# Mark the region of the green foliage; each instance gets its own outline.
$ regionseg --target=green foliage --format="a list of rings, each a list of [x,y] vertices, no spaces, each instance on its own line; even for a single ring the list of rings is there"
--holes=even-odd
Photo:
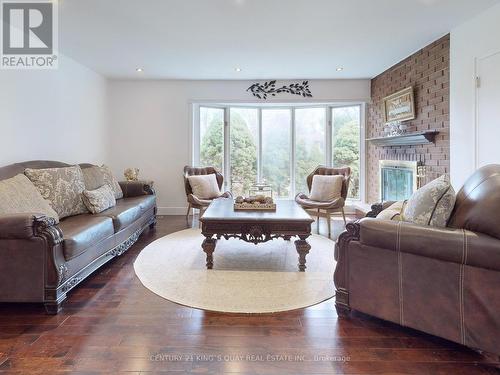
[[[231,158],[231,167],[232,189],[234,194],[239,195],[247,195],[249,188],[257,181],[257,151],[255,142],[253,137],[246,122],[238,113],[233,113],[231,119],[231,126],[230,130],[231,134],[230,152]]]
[[[223,123],[217,119],[212,119],[201,142],[200,153],[200,162],[202,166],[213,166],[220,171],[222,170],[223,160]]]
[[[336,167],[351,166],[351,177],[349,193],[349,197],[355,198],[359,198],[359,139],[360,135],[359,130],[359,124],[357,120],[351,120],[338,129],[334,138],[333,151],[334,152],[333,159],[333,165]]]
[[[244,119],[238,114],[234,114],[231,119],[231,134],[230,141],[231,163],[232,189],[234,194],[239,195],[248,194],[249,187],[256,182],[257,170],[257,156],[256,145],[249,129]],[[201,143],[200,154],[200,160],[203,165],[213,165],[220,169],[223,164],[223,125],[218,119],[213,119],[210,123],[204,136]]]

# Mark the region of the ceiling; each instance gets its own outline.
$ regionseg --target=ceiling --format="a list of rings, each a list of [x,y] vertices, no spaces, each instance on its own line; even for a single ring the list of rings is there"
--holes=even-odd
[[[454,27],[500,1],[496,0],[60,0],[60,52],[110,78],[171,79],[296,79],[371,78],[448,32]],[[142,73],[135,72],[138,67],[145,69]],[[234,70],[240,66],[240,73]]]

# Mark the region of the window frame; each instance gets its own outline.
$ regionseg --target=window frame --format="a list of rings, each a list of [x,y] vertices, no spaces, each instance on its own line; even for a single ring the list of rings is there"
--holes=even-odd
[[[296,185],[295,173],[296,163],[296,143],[296,116],[295,112],[297,109],[320,108],[325,108],[325,154],[324,165],[331,168],[333,159],[333,131],[332,112],[333,108],[359,107],[360,115],[360,173],[359,199],[347,199],[348,203],[362,202],[366,201],[366,147],[365,143],[366,135],[366,103],[361,101],[347,102],[295,103],[287,103],[265,104],[236,102],[232,103],[210,102],[211,103],[200,102],[192,103],[190,135],[190,143],[191,165],[199,165],[200,149],[200,107],[224,109],[224,160],[222,173],[224,177],[224,189],[228,191],[231,187],[230,164],[231,160],[230,149],[230,116],[231,108],[238,109],[254,109],[258,111],[257,117],[258,121],[257,168],[257,182],[262,182],[262,110],[269,109],[286,109],[290,110],[290,200],[298,193],[295,189]]]

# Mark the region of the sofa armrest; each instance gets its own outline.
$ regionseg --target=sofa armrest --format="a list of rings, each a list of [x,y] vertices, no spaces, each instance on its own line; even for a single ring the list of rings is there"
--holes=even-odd
[[[389,207],[393,204],[397,202],[395,201],[383,201],[385,202],[380,202],[372,204],[371,207],[371,211],[367,212],[366,217],[369,217],[374,218],[381,212]]]
[[[56,220],[42,214],[30,213],[21,213],[17,214],[10,214],[0,215],[0,239],[26,239],[43,236],[53,245],[60,243],[62,240],[62,233],[56,224]]]
[[[489,236],[461,229],[427,227],[405,222],[366,218],[359,221],[359,242],[364,245],[412,254],[444,261],[491,269],[500,270],[500,240]]]
[[[154,195],[155,193],[153,186],[153,181],[120,181],[119,184],[123,192],[125,198],[134,197],[144,195]]]

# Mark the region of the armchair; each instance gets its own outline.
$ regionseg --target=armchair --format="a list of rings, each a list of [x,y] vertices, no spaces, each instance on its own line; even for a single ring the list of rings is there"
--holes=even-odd
[[[351,171],[349,167],[339,168],[330,168],[322,166],[318,166],[307,178],[306,180],[309,192],[311,192],[312,184],[314,175],[342,175],[344,178],[342,186],[341,197],[340,197],[328,202],[322,202],[311,200],[305,193],[299,193],[295,198],[297,203],[307,210],[316,210],[317,222],[317,227],[319,232],[319,218],[324,216],[327,220],[328,230],[328,237],[331,237],[331,214],[337,212],[341,212],[343,217],[344,223],[346,223],[344,208],[347,197],[350,179]]]
[[[219,188],[222,189],[224,179],[221,173],[217,171],[214,167],[199,167],[185,166],[183,174],[184,180],[184,184],[188,205],[186,216],[187,220],[192,208],[199,209],[199,216],[201,217],[205,209],[209,206],[213,199],[202,199],[194,195],[190,184],[188,178],[189,176],[198,175],[202,175],[215,174]],[[232,197],[232,194],[226,190],[220,197],[228,198]]]
[[[473,348],[500,355],[500,288],[500,226],[500,165],[491,165],[479,169],[465,184],[457,195],[455,206],[446,228],[436,228],[398,221],[385,220],[372,218],[388,205],[374,205],[369,217],[347,224],[345,232],[341,234],[336,244],[335,255],[337,262],[334,278],[336,289],[336,306],[339,313],[347,313],[352,309],[454,341]]]

